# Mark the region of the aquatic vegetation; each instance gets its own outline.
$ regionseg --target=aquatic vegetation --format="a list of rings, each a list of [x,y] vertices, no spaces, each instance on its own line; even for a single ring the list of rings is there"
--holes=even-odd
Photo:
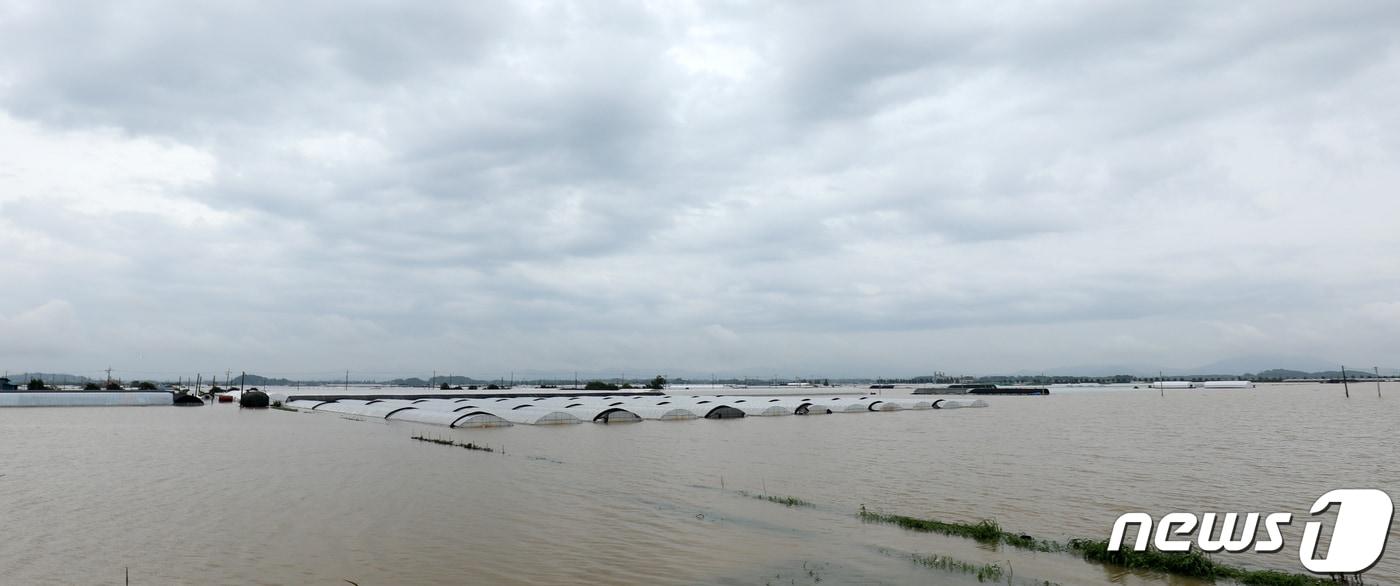
[[[781,496],[761,494],[755,494],[741,490],[736,492],[740,495],[784,505],[788,507],[798,507],[815,508],[814,504],[808,501],[792,496]]]
[[[474,444],[470,442],[464,443],[459,443],[453,440],[431,437],[420,435],[413,435],[411,439],[425,442],[462,448],[470,450],[486,452],[494,452],[495,450],[487,446]]]
[[[1250,570],[1217,563],[1205,553],[1193,547],[1189,552],[1163,552],[1153,549],[1141,552],[1127,550],[1109,551],[1107,540],[1092,540],[1076,539],[1070,541],[1069,547],[1087,561],[1119,565],[1127,568],[1151,570],[1183,576],[1213,579],[1228,579],[1252,586],[1310,586],[1339,583],[1334,580],[1270,570]],[[1342,577],[1343,583],[1349,578]]]
[[[1088,561],[1114,564],[1128,568],[1156,570],[1183,576],[1209,578],[1219,575],[1219,568],[1205,553],[1194,549],[1187,552],[1163,552],[1152,549],[1140,552],[1125,549],[1118,551],[1109,551],[1107,541],[1087,540],[1070,540],[1069,545],[1075,552]]]
[[[766,496],[765,499],[771,502],[782,504],[788,507],[815,507],[812,503],[798,498],[789,496],[785,497],[773,496]]]
[[[1251,570],[1219,563],[1215,561],[1206,553],[1194,548],[1186,552],[1164,552],[1153,549],[1142,552],[1125,550],[1109,551],[1107,540],[1072,539],[1067,543],[1035,539],[1031,536],[1004,531],[995,520],[983,520],[976,523],[959,523],[869,512],[863,505],[858,514],[863,521],[897,525],[905,529],[973,539],[981,543],[1002,544],[1017,548],[1043,552],[1062,552],[1071,553],[1091,562],[1159,572],[1186,577],[1229,580],[1250,586],[1319,586],[1329,584],[1359,583],[1358,579],[1347,576],[1325,579],[1307,575],[1268,570]]]
[[[1021,549],[1045,552],[1059,552],[1067,550],[1065,546],[1048,540],[1037,540],[1031,536],[1003,531],[998,522],[992,519],[985,519],[975,523],[948,522],[931,519],[922,519],[911,517],[870,512],[862,506],[858,516],[864,521],[896,525],[914,531],[938,533],[944,535],[968,538],[984,543],[994,544],[998,543]]]
[[[1000,565],[994,563],[990,564],[975,564],[954,558],[935,554],[925,556],[917,554],[911,554],[911,559],[919,565],[951,572],[959,572],[974,575],[979,582],[990,581],[999,581],[1004,573]]]

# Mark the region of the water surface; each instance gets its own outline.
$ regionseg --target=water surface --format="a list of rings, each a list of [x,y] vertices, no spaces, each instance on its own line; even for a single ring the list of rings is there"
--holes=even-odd
[[[908,554],[936,554],[1013,569],[1013,582],[1191,584],[1094,565],[1064,555],[1001,551],[962,540],[861,523],[854,515],[861,505],[884,512],[967,521],[995,517],[1005,528],[1045,538],[1106,537],[1116,515],[1129,511],[1293,512],[1297,521],[1281,554],[1217,555],[1224,562],[1301,572],[1295,552],[1311,501],[1332,488],[1374,487],[1400,495],[1399,385],[1390,384],[1378,400],[1373,385],[1354,385],[1349,401],[1336,385],[1268,386],[1248,390],[1070,391],[1043,397],[990,397],[991,408],[732,420],[461,430],[218,405],[196,408],[37,408],[0,410],[0,503],[0,567],[8,584],[120,584],[126,567],[134,584],[436,584],[672,584],[977,583],[973,577],[914,565]],[[411,441],[420,432],[492,446],[490,454]],[[1368,575],[1368,582],[1400,583],[1393,528],[1391,553]],[[817,506],[790,508],[740,495],[739,491],[801,497]]]

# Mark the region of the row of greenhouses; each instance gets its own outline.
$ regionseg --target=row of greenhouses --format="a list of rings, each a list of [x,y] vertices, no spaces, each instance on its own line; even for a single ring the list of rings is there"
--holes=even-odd
[[[644,420],[729,419],[734,418],[814,415],[987,407],[987,402],[980,400],[928,399],[923,397],[891,398],[870,396],[834,397],[707,396],[701,395],[591,396],[582,395],[543,397],[487,397],[384,399],[343,397],[326,400],[291,398],[285,406],[301,410],[355,417],[440,425],[459,428],[565,424],[638,422]]]

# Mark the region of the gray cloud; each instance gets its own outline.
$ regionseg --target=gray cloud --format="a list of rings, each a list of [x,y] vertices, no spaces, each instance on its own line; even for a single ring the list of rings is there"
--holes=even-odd
[[[237,365],[267,373],[372,372],[661,369],[782,376],[1015,370],[1097,362],[1192,366],[1228,356],[1273,353],[1382,364],[1394,354],[1400,237],[1394,229],[1400,58],[1394,35],[1400,10],[1374,2],[1292,7],[1272,4],[928,6],[764,5],[510,4],[414,7],[378,2],[276,4],[0,4],[0,271],[10,284],[0,306],[5,331],[44,329],[46,337],[4,347],[14,369],[207,372]]]

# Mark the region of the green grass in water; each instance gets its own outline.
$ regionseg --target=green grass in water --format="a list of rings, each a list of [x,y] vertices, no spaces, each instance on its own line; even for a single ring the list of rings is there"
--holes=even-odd
[[[1312,586],[1337,584],[1336,581],[1300,574],[1294,574],[1271,570],[1250,570],[1218,563],[1213,560],[1205,553],[1193,547],[1189,552],[1163,552],[1153,549],[1141,552],[1127,550],[1109,551],[1107,540],[1089,540],[1077,539],[1070,541],[1069,546],[1073,551],[1088,561],[1117,565],[1129,568],[1151,570],[1183,576],[1213,579],[1230,579],[1249,586]]]
[[[1003,531],[997,520],[985,519],[975,523],[959,523],[870,512],[862,506],[859,516],[863,521],[891,524],[915,531],[937,533],[950,536],[969,538],[982,543],[995,544],[1003,544],[1020,549],[1044,552],[1059,552],[1068,549],[1063,545],[1049,540],[1038,540],[1030,536]]]
[[[1125,550],[1109,551],[1107,540],[1074,539],[1067,544],[1004,531],[995,520],[983,520],[976,523],[959,523],[870,512],[862,506],[858,517],[867,522],[892,524],[909,530],[968,538],[987,544],[1003,544],[1015,548],[1043,552],[1067,552],[1077,555],[1086,561],[1165,573],[1185,577],[1231,580],[1249,586],[1320,586],[1338,584],[1339,582],[1314,576],[1269,570],[1251,570],[1217,563],[1205,553],[1195,548],[1186,552],[1164,552],[1153,549],[1141,552]],[[1340,576],[1341,584],[1361,583],[1353,577]]]
[[[923,566],[951,572],[959,572],[974,575],[979,582],[990,581],[999,581],[1003,575],[1003,570],[999,564],[975,564],[954,558],[935,554],[925,556],[911,553],[911,559],[916,563]]]

